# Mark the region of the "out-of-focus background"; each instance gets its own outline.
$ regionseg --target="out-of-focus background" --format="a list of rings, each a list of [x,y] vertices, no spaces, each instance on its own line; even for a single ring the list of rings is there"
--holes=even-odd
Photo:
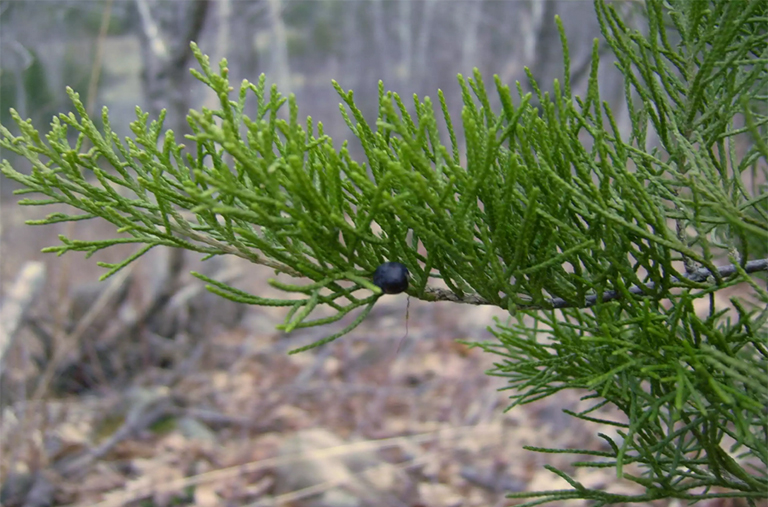
[[[548,462],[574,474],[584,485],[622,492],[637,491],[608,472],[574,470],[571,457],[527,452],[521,446],[602,448],[597,432],[616,434],[609,426],[585,426],[561,411],[582,407],[578,393],[565,393],[506,413],[505,379],[483,375],[494,359],[455,341],[491,339],[487,327],[504,311],[411,300],[406,323],[406,296],[383,297],[363,325],[339,341],[311,352],[288,357],[285,351],[331,333],[347,324],[296,331],[287,337],[274,329],[284,318],[283,309],[246,308],[208,294],[188,273],[192,268],[258,295],[275,293],[266,282],[272,272],[233,258],[202,262],[194,253],[157,250],[102,284],[97,261],[116,262],[133,252],[131,247],[112,248],[87,259],[73,252],[59,259],[39,249],[57,244],[60,233],[73,238],[114,237],[111,225],[96,221],[33,227],[22,223],[61,209],[17,206],[13,182],[0,178],[2,304],[16,304],[12,342],[0,343],[0,503],[5,506],[89,505],[453,506],[514,505],[503,493],[568,487],[542,466]],[[264,74],[285,94],[295,93],[301,114],[322,122],[337,146],[351,136],[340,114],[331,79],[354,91],[357,103],[369,120],[375,120],[378,80],[409,102],[413,93],[435,97],[442,88],[456,125],[460,122],[461,98],[456,76],[480,69],[492,93],[493,74],[530,92],[524,69],[527,65],[545,91],[562,75],[562,52],[553,16],[560,15],[569,38],[575,91],[585,90],[593,40],[599,33],[591,1],[190,0],[20,0],[0,2],[0,121],[11,129],[10,107],[45,130],[52,115],[72,110],[64,87],[76,89],[94,118],[107,105],[113,130],[125,137],[138,105],[153,117],[167,108],[166,127],[187,134],[186,111],[214,105],[216,98],[188,73],[196,65],[188,46],[193,39],[214,62],[227,57],[232,84]],[[600,86],[604,99],[616,105],[618,122],[626,128],[622,82],[605,47],[601,46]],[[616,4],[638,27],[644,23],[636,1]],[[28,170],[27,162],[2,152],[17,170]],[[353,156],[364,159],[352,138]],[[408,338],[398,347],[408,325]]]

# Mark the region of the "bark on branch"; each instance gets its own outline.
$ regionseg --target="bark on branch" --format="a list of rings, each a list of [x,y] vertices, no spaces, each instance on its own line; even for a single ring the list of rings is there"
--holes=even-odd
[[[599,297],[602,302],[612,301],[621,298],[621,292],[614,290],[604,291],[601,295],[590,295],[586,297],[584,302],[579,304],[560,298],[547,298],[545,305],[529,304],[531,305],[519,305],[517,309],[524,310],[555,309],[570,308],[587,308],[596,305]],[[476,305],[491,305],[495,304],[475,294],[468,294],[460,296],[449,290],[431,287],[426,287],[424,291],[424,299],[430,301],[448,301]],[[750,274],[762,271],[768,271],[768,259],[748,261],[743,268],[746,273]],[[703,282],[713,275],[708,268],[700,268],[681,278],[695,282]],[[634,286],[627,289],[634,295],[643,296],[654,289],[656,284],[652,282],[641,286]],[[716,268],[720,278],[727,278],[737,273],[737,265],[730,264]],[[681,282],[678,278],[672,276],[672,283]]]

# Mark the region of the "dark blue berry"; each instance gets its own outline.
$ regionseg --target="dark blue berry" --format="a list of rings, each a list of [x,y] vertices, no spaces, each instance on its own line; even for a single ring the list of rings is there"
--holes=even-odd
[[[380,288],[386,294],[397,294],[405,291],[408,287],[408,278],[409,274],[408,270],[404,264],[397,262],[387,262],[377,267],[373,275],[373,283]]]

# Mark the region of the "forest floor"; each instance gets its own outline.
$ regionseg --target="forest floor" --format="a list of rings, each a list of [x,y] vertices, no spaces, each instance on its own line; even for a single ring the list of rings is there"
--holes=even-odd
[[[0,420],[0,501],[5,506],[280,506],[506,506],[523,502],[505,498],[505,493],[568,488],[567,483],[543,467],[548,463],[572,475],[585,486],[623,493],[642,493],[636,484],[617,480],[613,469],[575,468],[571,462],[590,459],[583,455],[547,454],[524,450],[523,446],[607,450],[598,432],[617,437],[616,428],[605,424],[587,424],[563,413],[588,407],[577,392],[564,392],[505,413],[508,400],[504,379],[484,374],[497,358],[456,341],[493,339],[486,327],[505,314],[497,309],[411,300],[406,324],[406,296],[385,296],[359,328],[336,342],[316,350],[291,356],[286,351],[335,331],[330,327],[298,331],[287,336],[274,329],[284,319],[284,308],[243,308],[206,293],[188,271],[205,269],[190,253],[175,268],[167,251],[150,252],[123,276],[95,284],[101,272],[95,261],[117,262],[132,250],[120,246],[88,258],[73,252],[60,258],[39,252],[42,247],[57,244],[57,234],[91,238],[109,236],[110,224],[82,223],[31,228],[21,222],[53,211],[19,207],[7,202],[2,207],[2,288],[5,295],[26,263],[40,261],[46,267],[43,284],[12,347],[6,352]],[[276,294],[266,282],[271,271],[229,259],[212,265],[207,275],[223,277],[255,295]],[[702,503],[709,506],[742,505],[729,499]],[[597,416],[621,420],[620,415],[604,410]],[[681,507],[681,501],[653,503]],[[408,324],[408,337],[398,349]]]

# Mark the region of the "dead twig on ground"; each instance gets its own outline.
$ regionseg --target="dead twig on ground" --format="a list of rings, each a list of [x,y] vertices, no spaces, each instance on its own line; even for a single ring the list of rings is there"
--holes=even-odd
[[[23,266],[11,289],[2,300],[0,307],[0,375],[2,375],[5,355],[12,345],[16,334],[22,325],[28,310],[42,286],[45,279],[46,270],[44,264],[40,262],[27,262]]]

